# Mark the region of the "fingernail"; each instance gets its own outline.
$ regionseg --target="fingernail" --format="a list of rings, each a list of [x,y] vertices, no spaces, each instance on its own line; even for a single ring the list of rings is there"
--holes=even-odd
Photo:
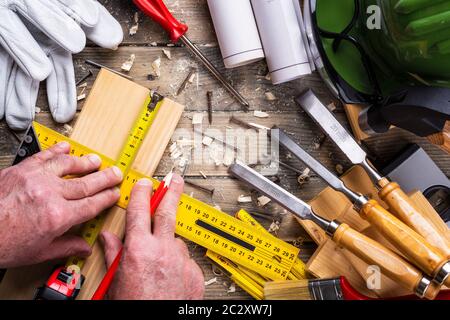
[[[101,165],[101,159],[98,155],[94,154],[90,154],[92,155],[88,155],[88,158],[94,165],[99,166]]]
[[[179,184],[183,183],[184,180],[183,179],[180,175],[176,174],[174,174],[172,178],[171,184],[172,183]]]
[[[114,166],[113,165],[112,169],[115,175],[121,179],[123,179],[123,174],[122,172],[118,167]]]
[[[121,196],[121,192],[119,188],[117,187],[114,188],[114,194],[115,192],[116,196],[120,196],[119,197]]]
[[[152,185],[152,183],[149,179],[145,178],[142,179],[137,182],[138,185],[143,186],[148,186]]]
[[[60,142],[56,145],[56,146],[61,149],[65,149],[71,146],[70,145],[68,142],[64,141]]]

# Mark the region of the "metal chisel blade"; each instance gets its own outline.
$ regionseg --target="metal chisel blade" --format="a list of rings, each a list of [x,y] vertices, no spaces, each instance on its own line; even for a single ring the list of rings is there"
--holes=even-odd
[[[309,115],[325,132],[344,153],[353,164],[361,164],[366,160],[367,155],[361,147],[352,136],[339,122],[323,103],[319,100],[312,90],[309,90],[302,95],[296,98],[296,101]]]
[[[304,150],[281,130],[279,129],[271,129],[274,130],[278,130],[278,135],[276,132],[273,136],[274,139],[278,139],[278,142],[296,157],[306,164],[309,168],[313,171],[329,184],[333,189],[338,190],[343,192],[347,192],[348,190],[340,179],[332,173],[318,161],[310,155]]]
[[[290,193],[247,166],[238,163],[230,166],[229,172],[238,179],[244,182],[256,190],[270,198],[274,201],[300,218],[308,220],[315,220],[315,217],[313,216],[311,207],[300,199]]]

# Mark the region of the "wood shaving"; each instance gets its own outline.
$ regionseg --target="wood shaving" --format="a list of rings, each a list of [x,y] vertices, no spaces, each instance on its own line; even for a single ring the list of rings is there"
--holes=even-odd
[[[199,171],[200,175],[205,179],[207,179],[207,177],[205,173],[201,171]]]
[[[153,70],[154,75],[158,78],[161,76],[161,69],[160,71],[161,63],[161,59],[159,56],[157,59],[153,61],[151,65]]]
[[[89,83],[85,82],[81,84],[77,87],[81,89],[82,88],[87,88],[88,84]]]
[[[202,141],[202,144],[206,146],[210,146],[212,144],[213,140],[211,137],[205,136]]]
[[[257,198],[258,202],[258,206],[262,207],[266,205],[270,202],[271,202],[271,199],[265,196],[261,196]]]
[[[272,233],[276,233],[280,228],[280,222],[276,221],[274,221],[269,227],[268,232]]]
[[[193,125],[202,124],[204,115],[201,113],[197,113],[193,115],[192,125],[193,123]]]
[[[254,116],[258,118],[268,118],[269,116],[269,114],[265,112],[255,110],[254,112]]]
[[[71,135],[71,134],[73,131],[73,127],[68,124],[64,124],[64,133],[62,134],[67,135]]]
[[[188,81],[191,85],[193,83],[197,75],[198,74],[194,73],[189,77]]]
[[[228,289],[227,291],[228,295],[230,293],[234,293],[236,292],[236,288],[235,283],[232,283]]]
[[[298,182],[300,186],[301,186],[307,182],[308,180],[309,182],[310,177],[309,175],[311,171],[309,168],[305,168],[303,172],[298,178]]]
[[[335,168],[337,173],[340,175],[342,175],[344,173],[344,169],[342,165],[341,164],[337,164]]]
[[[169,152],[172,153],[177,149],[177,144],[175,141],[169,148]]]
[[[266,74],[268,75],[265,76],[265,78],[267,81],[271,81],[271,76],[270,72]]]
[[[132,68],[134,64],[136,57],[136,55],[135,54],[131,54],[128,60],[123,63],[121,67],[122,70],[126,72],[129,72]]]
[[[134,36],[137,32],[139,28],[139,14],[137,11],[134,15],[134,22],[135,24],[130,28],[129,33],[130,36]]]
[[[35,113],[37,114],[41,113],[41,108],[37,107],[35,107]]]
[[[168,60],[172,60],[171,51],[166,49],[162,49],[163,54],[167,57]]]
[[[86,98],[86,94],[83,93],[83,94],[78,95],[77,97],[77,101],[80,101],[85,99]]]
[[[270,92],[266,92],[265,95],[266,100],[270,101],[274,101],[277,100],[277,99],[273,93],[269,91]]]
[[[217,282],[217,277],[215,277],[207,281],[205,281],[205,286],[208,286],[213,284]]]
[[[327,107],[330,112],[334,112],[336,109],[336,105],[333,101],[332,103],[330,103]]]
[[[240,195],[237,200],[240,203],[251,203],[252,201],[252,197],[250,196]]]
[[[151,42],[150,45],[154,47],[156,47],[158,44],[155,42]]]

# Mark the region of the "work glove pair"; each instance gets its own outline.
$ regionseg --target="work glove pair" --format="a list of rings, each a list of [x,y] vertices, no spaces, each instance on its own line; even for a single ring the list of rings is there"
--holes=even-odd
[[[63,123],[70,121],[74,116],[77,108],[75,78],[72,55],[81,52],[85,47],[87,38],[103,48],[116,49],[123,40],[123,32],[120,25],[97,0],[0,0],[0,118],[5,117],[8,124],[13,130],[25,130],[34,118],[36,104],[40,82],[46,79],[48,101],[51,113],[56,122]]]

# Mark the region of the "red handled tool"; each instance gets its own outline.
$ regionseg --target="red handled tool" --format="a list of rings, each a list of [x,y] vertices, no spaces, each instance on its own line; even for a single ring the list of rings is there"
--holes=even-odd
[[[169,11],[162,0],[133,0],[137,7],[147,15],[163,27],[169,34],[172,42],[175,43],[179,41],[183,42],[191,51],[222,84],[236,99],[241,105],[248,109],[249,105],[248,101],[235,89],[201,52],[198,47],[187,38],[185,34],[188,30],[188,26],[177,21]]]
[[[103,300],[113,280],[121,259],[122,253],[122,249],[121,249],[110,266],[101,282],[91,299],[92,300]],[[154,193],[150,201],[150,206],[151,216],[153,217],[157,208],[158,208],[161,202],[170,186],[173,176],[173,172],[170,172],[164,179],[160,184],[157,189]]]

